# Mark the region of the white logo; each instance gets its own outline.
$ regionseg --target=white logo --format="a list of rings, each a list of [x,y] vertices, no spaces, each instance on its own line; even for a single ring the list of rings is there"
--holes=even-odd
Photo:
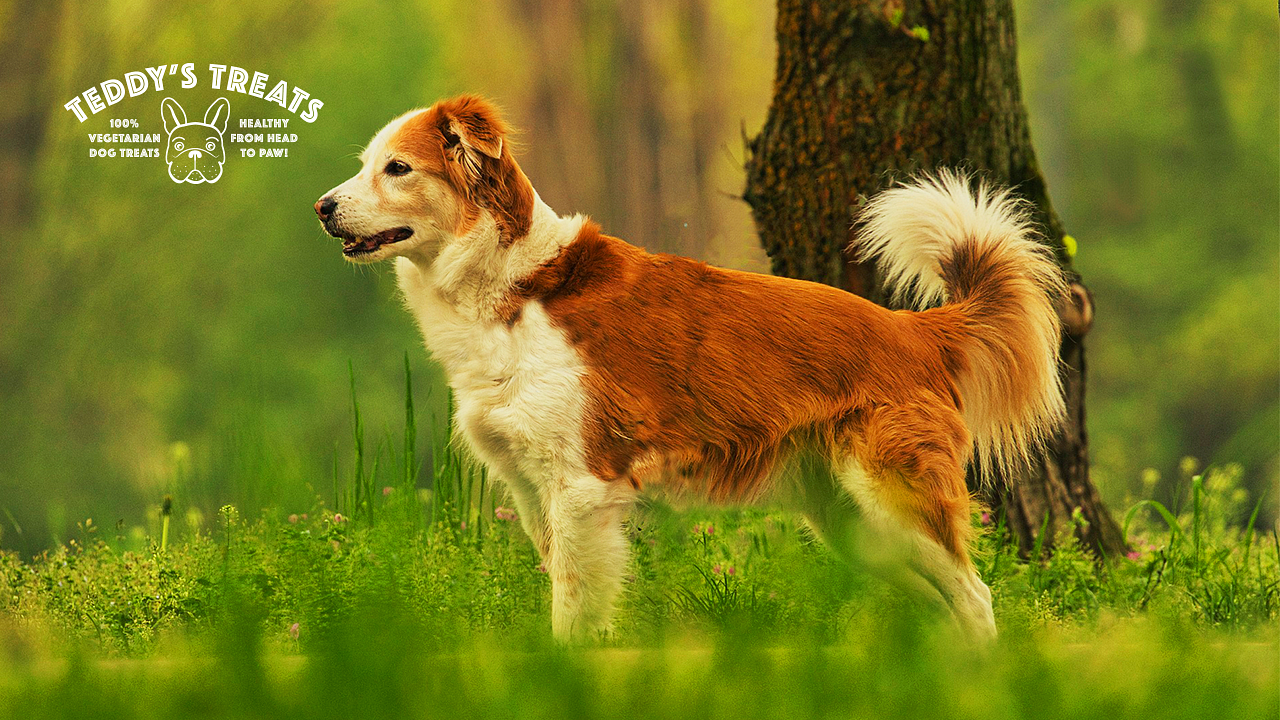
[[[230,104],[226,98],[218,98],[207,109],[202,122],[187,122],[186,113],[178,102],[166,96],[161,102],[161,112],[168,140],[165,156],[169,174],[175,183],[215,183],[220,179],[225,155],[223,136],[227,128],[230,114]]]
[[[87,155],[96,162],[131,162],[139,158],[164,158],[169,176],[176,184],[212,184],[221,180],[224,164],[234,157],[270,161],[289,158],[299,139],[298,128],[316,122],[325,102],[285,80],[233,65],[209,63],[207,73],[198,71],[195,62],[147,67],[105,80],[83,91],[62,106],[83,125],[88,142]],[[197,114],[191,123],[178,99],[185,90],[207,87],[216,94],[202,95],[200,102],[216,97],[201,118]],[[158,132],[150,112],[139,118],[132,107],[125,116],[116,116],[117,108],[133,105],[132,98],[146,98],[145,106],[153,108],[151,91],[163,97],[160,106],[164,132]],[[262,102],[236,105],[242,116],[231,120],[231,107],[227,98],[236,92]],[[107,118],[96,117],[105,111]]]

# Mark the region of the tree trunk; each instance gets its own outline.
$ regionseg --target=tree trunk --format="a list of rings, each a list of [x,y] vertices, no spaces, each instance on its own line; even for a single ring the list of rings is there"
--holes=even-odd
[[[868,197],[915,171],[939,167],[966,167],[1014,189],[1036,205],[1036,219],[1072,281],[1072,301],[1064,307],[1063,372],[1069,418],[1035,472],[997,484],[997,490],[984,493],[983,500],[1002,515],[1024,555],[1033,547],[1048,517],[1048,546],[1060,530],[1071,529],[1088,546],[1105,555],[1120,552],[1124,545],[1118,528],[1089,479],[1084,404],[1085,373],[1083,339],[1092,319],[1091,298],[1070,265],[1062,224],[1053,209],[1033,151],[1020,91],[1011,0],[928,0],[924,2],[825,0],[779,0],[777,23],[778,57],[773,101],[763,131],[749,143],[746,197],[775,273],[833,284],[881,302],[883,297],[872,265],[853,262],[845,251],[853,237],[852,218]]]

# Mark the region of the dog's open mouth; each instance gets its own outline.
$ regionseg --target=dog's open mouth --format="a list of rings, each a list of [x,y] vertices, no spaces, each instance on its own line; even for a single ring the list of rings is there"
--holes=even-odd
[[[345,256],[356,256],[370,253],[382,246],[402,241],[413,235],[413,230],[406,227],[393,228],[368,237],[344,237],[342,251]]]

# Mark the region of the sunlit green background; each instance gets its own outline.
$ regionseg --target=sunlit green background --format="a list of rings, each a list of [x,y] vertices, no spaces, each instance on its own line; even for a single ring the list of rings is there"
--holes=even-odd
[[[742,132],[755,133],[769,104],[773,67],[772,4],[766,0],[661,0],[621,3],[593,0],[214,3],[183,1],[7,2],[0,3],[6,59],[0,73],[0,209],[0,500],[0,546],[32,551],[61,539],[88,516],[100,527],[141,524],[163,494],[181,487],[180,505],[205,508],[230,497],[251,506],[300,504],[331,489],[335,455],[347,456],[350,362],[372,437],[397,424],[406,350],[415,368],[419,404],[441,415],[444,397],[412,323],[399,306],[390,272],[348,266],[315,221],[310,204],[357,168],[352,155],[391,116],[447,94],[474,90],[496,98],[522,130],[522,161],[545,200],[562,212],[586,211],[631,242],[748,269],[768,268],[742,201]],[[1097,324],[1089,337],[1090,427],[1096,480],[1112,504],[1176,478],[1184,455],[1206,463],[1240,462],[1254,495],[1277,482],[1280,370],[1277,27],[1272,5],[1224,0],[1036,3],[1019,2],[1022,75],[1036,143],[1056,205],[1079,244],[1078,266],[1096,296]],[[94,84],[149,65],[195,62],[201,85],[174,93],[193,116],[222,94],[231,99],[233,127],[239,117],[289,117],[300,138],[284,160],[229,159],[217,185],[177,185],[155,159],[89,159],[86,132],[110,132],[109,117],[137,117],[144,131],[160,132],[159,93],[145,93],[80,123],[61,105]],[[264,101],[208,88],[208,63],[233,64],[303,88],[326,103],[312,126]]]

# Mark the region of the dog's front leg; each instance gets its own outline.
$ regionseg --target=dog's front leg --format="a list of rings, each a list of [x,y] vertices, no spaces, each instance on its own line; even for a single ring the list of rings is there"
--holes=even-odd
[[[629,553],[623,522],[635,498],[635,491],[626,483],[605,483],[592,475],[548,487],[544,492],[549,548],[547,567],[552,583],[552,626],[555,637],[561,642],[589,639],[609,630],[615,601],[618,594]]]

